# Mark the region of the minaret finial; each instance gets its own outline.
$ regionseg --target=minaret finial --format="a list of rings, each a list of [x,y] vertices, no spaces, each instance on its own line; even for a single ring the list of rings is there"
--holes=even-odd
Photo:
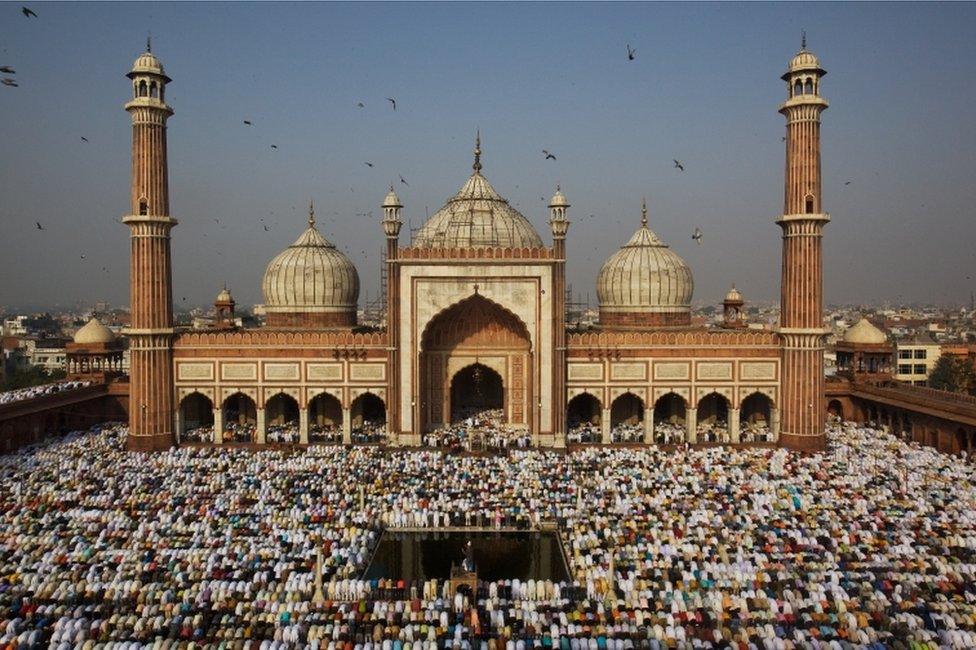
[[[801,49],[805,50],[806,48],[806,34],[805,29],[801,29]]]
[[[147,34],[147,52],[151,53],[151,29]]]
[[[480,160],[481,151],[480,146],[480,127],[476,134],[476,143],[474,151],[474,158],[473,169],[476,173],[480,173],[482,166]]]
[[[309,214],[308,223],[310,227],[314,227],[315,223],[314,208],[314,202],[310,198]]]
[[[647,206],[646,197],[642,197],[642,216],[641,221],[642,227],[647,227]]]

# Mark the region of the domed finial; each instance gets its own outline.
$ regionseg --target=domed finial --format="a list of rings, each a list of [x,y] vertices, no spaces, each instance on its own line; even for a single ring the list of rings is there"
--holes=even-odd
[[[481,151],[480,146],[480,128],[478,128],[476,136],[476,145],[474,151],[474,157],[473,169],[476,173],[480,173],[482,166],[480,160]]]
[[[642,216],[641,221],[642,227],[646,228],[648,223],[647,218],[647,208],[646,197],[642,197]]]
[[[147,52],[151,53],[151,29],[147,34]]]
[[[310,198],[309,214],[308,223],[310,227],[314,227],[315,223],[314,208],[314,202]]]
[[[806,34],[805,29],[801,29],[801,49],[804,50],[806,49]]]

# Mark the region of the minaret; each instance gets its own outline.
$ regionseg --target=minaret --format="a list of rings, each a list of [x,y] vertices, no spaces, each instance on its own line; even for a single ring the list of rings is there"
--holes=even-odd
[[[552,428],[555,447],[565,447],[567,398],[566,391],[566,344],[565,301],[566,297],[565,270],[566,255],[565,248],[565,239],[570,224],[566,214],[570,205],[557,184],[557,189],[549,204],[550,214],[550,225],[553,238],[553,252],[555,260],[553,272],[552,302],[553,306],[553,349]]]
[[[399,233],[402,226],[401,214],[402,204],[391,183],[389,191],[383,202],[383,217],[382,224],[387,244],[386,254],[387,272],[387,298],[386,312],[388,380],[387,393],[387,431],[393,441],[398,444],[401,430],[400,409],[400,367],[399,296],[400,292],[398,254]]]
[[[805,34],[801,49],[790,62],[788,71],[781,78],[787,83],[788,99],[778,109],[786,118],[786,161],[784,214],[777,222],[783,230],[780,334],[782,357],[780,444],[791,449],[809,451],[824,449],[826,444],[823,359],[825,330],[823,326],[822,291],[822,229],[831,218],[823,211],[821,193],[820,115],[829,105],[819,94],[821,78],[826,74],[813,54],[806,50]]]
[[[130,227],[131,247],[130,283],[131,323],[127,333],[130,339],[130,396],[128,449],[140,451],[164,449],[173,444],[173,399],[172,352],[173,324],[171,283],[170,230],[178,222],[169,216],[166,124],[173,111],[165,102],[165,86],[170,81],[147,41],[147,51],[138,58],[128,76],[132,81],[133,99],[124,106],[132,119],[132,157],[131,212],[121,220]]]

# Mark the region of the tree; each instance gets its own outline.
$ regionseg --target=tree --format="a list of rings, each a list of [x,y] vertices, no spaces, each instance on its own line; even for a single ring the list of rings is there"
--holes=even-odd
[[[976,389],[976,371],[967,360],[951,355],[942,354],[938,359],[929,376],[928,385],[933,388],[952,392],[972,394]]]

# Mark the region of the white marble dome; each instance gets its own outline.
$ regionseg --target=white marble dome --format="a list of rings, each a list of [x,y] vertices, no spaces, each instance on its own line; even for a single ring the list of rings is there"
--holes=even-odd
[[[271,260],[265,272],[262,285],[266,310],[270,313],[278,311],[291,313],[345,310],[355,311],[359,293],[359,277],[354,264],[316,229],[313,214],[310,209],[309,226],[294,243]]]
[[[516,247],[543,247],[543,242],[529,221],[498,194],[481,173],[480,141],[475,148],[474,172],[457,193],[439,210],[429,218],[413,239],[412,246],[422,248],[493,248]]]
[[[858,322],[847,330],[843,336],[844,343],[859,344],[883,344],[887,342],[887,337],[884,332],[878,328],[865,318],[863,316]]]
[[[113,343],[116,339],[116,335],[96,318],[92,317],[87,323],[76,332],[73,338],[73,342],[77,344],[104,344]]]
[[[691,270],[683,260],[664,243],[647,226],[645,204],[641,226],[623,247],[606,260],[598,274],[597,291],[601,313],[601,322],[605,321],[605,315],[615,312],[630,313],[688,315],[690,321],[690,307],[694,284]],[[650,319],[649,324],[662,324]]]

